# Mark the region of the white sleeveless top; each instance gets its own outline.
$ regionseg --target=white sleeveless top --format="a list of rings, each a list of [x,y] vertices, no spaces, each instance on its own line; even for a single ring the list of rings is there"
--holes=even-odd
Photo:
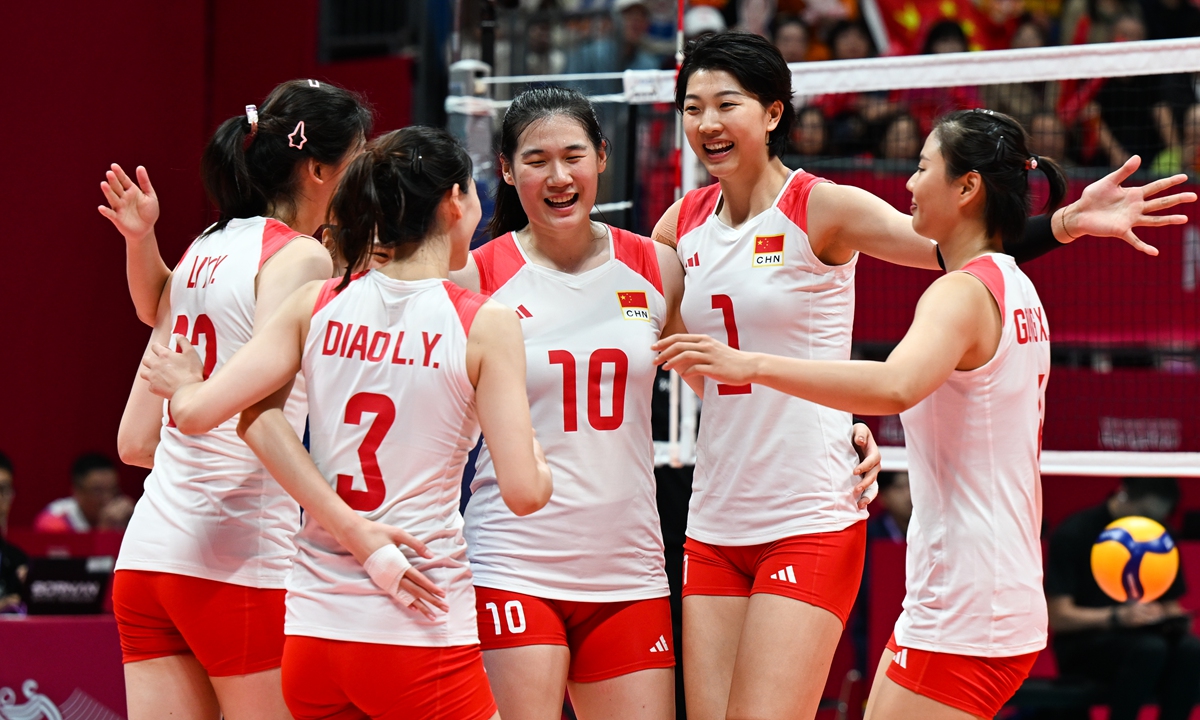
[[[151,472],[122,542],[116,568],[173,573],[257,588],[282,588],[294,553],[293,536],[299,526],[300,510],[296,502],[270,477],[255,455],[236,434],[237,415],[205,434],[188,436],[179,432],[164,411],[164,423]],[[204,360],[204,377],[219,369],[252,335],[256,305],[255,280],[264,263],[289,242],[302,235],[273,218],[232,219],[224,229],[198,238],[185,253],[171,277],[170,299],[174,334],[186,336]],[[303,383],[299,379],[284,411],[300,436],[307,410]]]
[[[479,435],[474,390],[467,373],[466,348],[471,322],[486,299],[443,280],[399,281],[373,270],[355,278],[341,293],[334,293],[340,277],[326,283],[315,306],[301,366],[309,387],[311,456],[322,474],[351,507],[370,520],[402,528],[426,543],[434,558],[418,557],[411,549],[400,547],[410,562],[447,593],[448,613],[437,612],[434,620],[400,604],[373,584],[362,565],[308,514],[296,538],[297,556],[287,582],[285,633],[336,640],[428,647],[468,645],[478,643],[474,597],[459,511],[462,471]]]
[[[667,313],[653,240],[610,227],[610,259],[599,267],[575,276],[532,263],[511,232],[473,251],[484,293],[517,310],[524,333],[527,356],[527,386],[533,424],[554,476],[554,491],[547,505],[531,515],[517,518],[503,503],[486,443],[481,448],[466,517],[466,531],[476,585],[553,599],[614,602],[662,597],[669,594],[656,501],[651,424],[651,399],[655,373],[653,344],[659,337]]]
[[[1043,649],[1047,639],[1047,610],[1043,590],[1043,567],[1040,542],[1041,496],[1039,461],[1045,390],[1050,368],[1049,328],[1037,291],[1009,255],[989,254],[974,260],[962,268],[988,286],[999,308],[1004,328],[994,358],[976,370],[955,372],[937,390],[901,416],[906,436],[913,510],[907,538],[906,595],[894,635],[899,645],[937,652],[986,657],[1016,656]]]
[[[742,350],[806,359],[845,360],[850,358],[854,307],[854,269],[858,257],[836,268],[822,263],[813,253],[807,233],[807,207],[810,189],[824,180],[799,170],[791,174],[772,206],[734,230],[716,216],[720,201],[719,183],[686,194],[679,214],[677,250],[686,272],[681,312],[688,332],[709,335]],[[854,469],[858,462],[851,438],[852,416],[760,385],[727,386],[706,378],[687,535],[705,543],[734,546],[758,545],[791,536],[841,530],[868,516],[856,506]]]

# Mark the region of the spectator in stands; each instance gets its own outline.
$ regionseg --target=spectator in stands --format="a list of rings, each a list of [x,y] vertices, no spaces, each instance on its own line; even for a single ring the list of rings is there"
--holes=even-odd
[[[810,106],[799,111],[792,132],[793,147],[798,154],[808,157],[815,157],[827,154],[827,142],[828,132],[823,112],[818,107]]]
[[[822,109],[829,123],[830,132],[829,143],[834,154],[841,155],[867,154],[874,150],[885,124],[895,112],[887,91],[873,92],[827,94],[814,99],[813,103]],[[866,25],[861,21],[838,21],[830,30],[827,39],[834,60],[848,60],[875,57],[877,51]]]
[[[1067,132],[1060,118],[1053,112],[1039,112],[1033,116],[1028,126],[1030,136],[1029,149],[1037,155],[1051,157],[1063,165],[1070,164],[1067,156],[1068,142]]]
[[[912,116],[906,113],[902,113],[891,119],[884,133],[879,154],[882,158],[890,160],[914,160],[918,158],[923,144],[923,140],[918,123]]]
[[[1200,689],[1200,640],[1190,633],[1190,619],[1177,601],[1186,592],[1182,569],[1170,589],[1158,601],[1142,604],[1121,604],[1106,595],[1095,582],[1090,565],[1091,548],[1103,529],[1116,518],[1137,515],[1165,522],[1179,500],[1178,482],[1169,478],[1124,478],[1117,493],[1104,503],[1066,518],[1050,539],[1045,585],[1055,653],[1062,675],[1087,678],[1103,684],[1110,709],[1109,720],[1135,720],[1141,705],[1158,701],[1161,720],[1187,720]]]
[[[28,571],[28,557],[21,549],[7,541],[8,517],[15,494],[13,469],[11,461],[5,454],[0,453],[0,613],[16,611],[21,607],[20,593]]]
[[[1063,7],[1060,34],[1060,43],[1064,45],[1109,42],[1113,40],[1114,27],[1118,19],[1127,15],[1140,16],[1139,0],[1067,0]]]
[[[111,529],[122,530],[126,527],[133,512],[133,501],[121,493],[116,468],[109,458],[99,453],[85,453],[77,458],[71,467],[73,494],[50,503],[35,519],[34,529],[44,532],[88,532],[94,529]]]
[[[966,52],[969,50],[966,35],[958,22],[951,20],[943,20],[932,25],[923,45],[922,55]]]
[[[1200,8],[1189,0],[1141,0],[1141,7],[1146,27],[1148,38],[1154,40],[1200,36]]]
[[[650,25],[650,12],[644,0],[617,0],[612,8],[617,16],[619,28],[619,41],[615,41],[610,37],[601,37],[584,45],[567,56],[567,73],[596,73],[629,70],[649,70],[661,68],[665,59],[647,48],[647,36]]]
[[[975,87],[967,87],[918,88],[901,91],[893,95],[893,101],[905,107],[919,123],[922,137],[927,136],[931,131],[935,120],[942,115],[957,110],[979,107],[982,103]],[[960,24],[946,19],[931,26],[923,46],[923,54],[961,53],[968,50],[967,38]]]
[[[879,491],[877,501],[883,511],[875,514],[868,520],[867,529],[868,540],[879,539],[887,539],[897,542],[905,542],[913,508],[908,476],[908,472],[881,472],[878,477]]]
[[[799,17],[790,15],[777,15],[772,25],[772,38],[774,45],[778,48],[786,63],[804,62],[808,59],[809,41],[809,28]]]
[[[553,40],[553,29],[549,20],[545,18],[534,18],[528,24],[526,33],[525,64],[518,74],[533,74],[538,75],[559,74],[564,71],[566,63],[566,57],[562,50],[554,47]]]
[[[683,27],[686,41],[692,41],[710,34],[723,32],[728,28],[722,12],[713,7],[700,5],[689,9],[685,13]]]
[[[1040,113],[1054,113],[1059,95],[1059,85],[1056,81],[989,85],[979,88],[979,95],[982,106],[1014,117],[1029,129],[1033,118]],[[1021,49],[1043,47],[1047,44],[1044,28],[1030,16],[1025,16],[1020,21],[1013,35],[1011,49]],[[1040,152],[1058,160],[1063,156]]]

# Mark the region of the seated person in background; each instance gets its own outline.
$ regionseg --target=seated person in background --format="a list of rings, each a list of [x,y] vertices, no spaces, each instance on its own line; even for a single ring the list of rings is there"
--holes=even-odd
[[[8,517],[15,494],[13,470],[11,462],[7,456],[0,452],[0,613],[18,610],[21,605],[20,590],[24,583],[28,569],[28,557],[20,548],[7,542]]]
[[[1169,478],[1125,478],[1118,491],[1104,503],[1069,516],[1052,535],[1049,546],[1045,584],[1055,655],[1063,675],[1087,678],[1103,684],[1110,709],[1109,720],[1134,720],[1143,704],[1159,702],[1161,720],[1187,720],[1200,689],[1200,640],[1191,634],[1187,616],[1177,600],[1186,592],[1182,568],[1173,585],[1158,601],[1142,604],[1121,604],[1107,596],[1097,585],[1090,566],[1091,548],[1104,528],[1115,519],[1138,514],[1164,523],[1180,497],[1177,481]]]
[[[133,510],[133,500],[121,493],[118,476],[114,465],[109,458],[99,453],[85,453],[77,458],[72,466],[73,495],[50,503],[35,519],[34,529],[43,532],[88,532],[94,529],[109,529],[122,530],[127,526]]]
[[[800,110],[792,130],[791,139],[796,152],[802,156],[809,157],[827,155],[828,132],[824,115],[820,108],[813,106],[809,106]]]
[[[884,133],[879,152],[879,157],[890,160],[917,160],[919,156],[924,139],[917,122],[912,116],[906,113],[901,113],[891,120]],[[905,171],[909,169],[909,165],[904,167]]]
[[[902,472],[881,472],[878,477],[879,494],[876,502],[884,512],[874,514],[868,521],[867,528],[868,541],[876,539],[889,539],[896,542],[905,542],[913,510],[908,473]]]

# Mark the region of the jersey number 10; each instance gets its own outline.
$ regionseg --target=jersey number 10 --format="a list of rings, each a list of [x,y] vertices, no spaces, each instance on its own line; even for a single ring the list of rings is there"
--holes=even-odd
[[[587,406],[588,423],[597,431],[615,430],[622,425],[624,416],[625,393],[629,364],[627,355],[621,349],[601,348],[593,352],[588,361]],[[551,365],[561,365],[563,369],[563,412],[565,433],[578,431],[578,416],[576,360],[571,352],[563,350],[553,350],[548,352]],[[604,416],[601,404],[601,381],[605,364],[613,365],[612,403],[611,414]]]

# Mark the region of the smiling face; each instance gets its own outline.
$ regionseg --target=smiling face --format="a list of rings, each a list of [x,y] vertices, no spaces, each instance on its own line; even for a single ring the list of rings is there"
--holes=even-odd
[[[914,231],[925,237],[940,240],[949,236],[951,230],[961,219],[961,202],[963,195],[963,178],[948,179],[945,161],[942,154],[936,130],[927,137],[919,158],[918,167],[905,186],[913,194],[910,209]]]
[[[588,226],[591,209],[595,204],[600,174],[606,167],[606,153],[595,147],[584,128],[578,121],[566,115],[557,114],[534,121],[521,133],[511,158],[501,158],[504,181],[514,186],[531,225],[554,232],[566,231]]]
[[[688,80],[683,106],[683,125],[689,144],[713,177],[720,178],[732,176],[740,168],[758,173],[769,160],[767,136],[780,122],[783,111],[783,102],[776,101],[765,107],[759,100],[745,90],[731,73],[723,70],[700,69],[693,73]]]

